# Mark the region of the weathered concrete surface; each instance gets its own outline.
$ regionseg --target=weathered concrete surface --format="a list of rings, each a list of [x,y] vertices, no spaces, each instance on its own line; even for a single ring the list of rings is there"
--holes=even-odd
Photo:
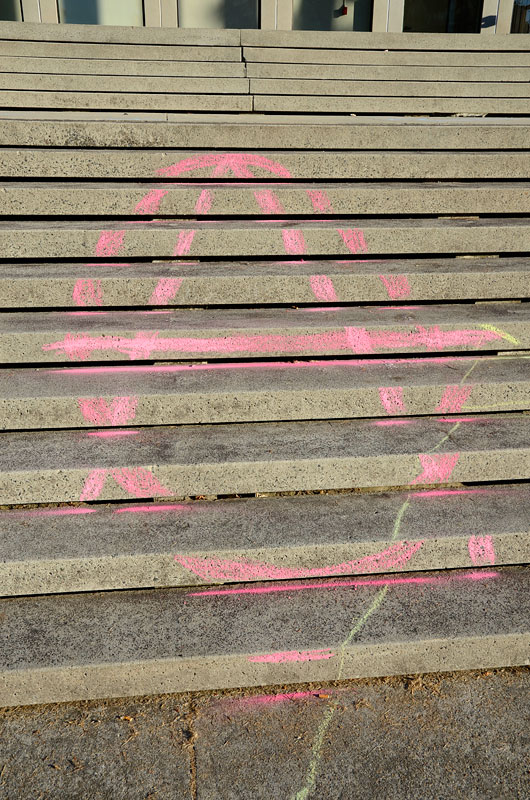
[[[255,115],[234,119],[220,114],[209,117],[175,119],[168,124],[143,122],[132,125],[128,122],[57,120],[49,121],[38,119],[31,124],[13,119],[0,119],[0,145],[39,147],[87,147],[228,148],[248,150],[257,149],[326,149],[333,143],[346,150],[412,150],[416,149],[439,150],[505,150],[528,149],[528,122],[510,118],[475,119],[447,118],[434,121],[427,118],[402,119],[345,117],[332,119],[324,117],[262,115],[258,123]],[[241,97],[240,102],[250,99]]]
[[[67,27],[55,24],[36,23],[3,21],[1,35],[4,40],[18,40],[18,51],[22,56],[27,39],[31,45],[34,41],[51,42],[84,42],[153,45],[172,45],[187,46],[191,45],[212,46],[223,45],[240,46],[240,30],[230,29],[197,29],[125,26],[70,24]],[[509,45],[499,49],[521,49]],[[500,48],[488,47],[493,50]]]
[[[159,94],[165,92],[191,95],[196,94],[248,94],[249,81],[243,77],[184,77],[158,76],[154,77],[130,75],[109,75],[53,74],[31,74],[30,73],[0,73],[0,90],[29,90],[30,97],[35,92],[46,91],[44,97],[50,99],[48,106],[53,106],[53,95],[60,92],[79,93],[80,105],[85,106],[86,93],[111,93],[114,98],[116,93]],[[4,95],[9,99],[10,93]],[[28,100],[27,106],[33,101]]]
[[[530,642],[529,628],[528,569],[520,566],[494,569],[336,580],[291,585],[290,591],[278,590],[278,584],[257,584],[249,594],[247,584],[220,589],[166,590],[58,595],[3,600],[0,657],[0,705],[17,705],[142,694],[400,674],[527,665]]]
[[[0,221],[0,249],[4,258],[102,258],[106,261],[111,258],[231,257],[325,255],[381,255],[454,254],[520,252],[530,250],[530,218],[440,219],[358,218],[317,221],[292,219],[284,222],[271,220],[232,221],[158,220],[153,222],[133,221],[55,221],[47,224],[37,221]]]
[[[249,69],[254,69],[257,63],[280,63],[288,68],[293,64],[315,65],[352,65],[361,66],[366,65],[376,69],[381,65],[402,66],[457,67],[486,67],[491,68],[530,67],[530,54],[526,52],[493,52],[484,50],[455,52],[445,51],[384,50],[380,51],[347,49],[313,49],[309,48],[244,46],[243,55]],[[0,49],[11,43],[5,42]]]
[[[2,434],[0,458],[0,505],[160,497],[246,494],[287,491],[525,480],[530,479],[530,415],[513,413],[461,418],[457,417],[415,418],[387,426],[382,420],[264,423],[229,425],[166,427],[107,431],[52,431]]]
[[[530,559],[529,485],[488,486],[465,489],[428,490],[379,494],[342,494],[260,498],[182,503],[80,506],[0,512],[0,585],[4,596],[228,583],[235,581],[286,580],[379,573],[527,563]]]
[[[198,183],[177,185],[169,183],[43,183],[0,181],[0,215],[18,216],[31,215],[63,215],[98,216],[127,215],[225,216],[337,215],[412,214],[530,214],[530,182],[431,183],[427,182],[325,184],[265,184]],[[156,203],[145,201],[157,196]],[[200,201],[206,194],[207,203]]]
[[[527,669],[421,676],[404,679],[352,683],[338,687],[324,685],[291,687],[251,696],[241,695],[199,700],[196,707],[197,800],[269,800],[273,797],[289,800],[326,798],[407,800],[411,798],[469,800],[523,800],[528,794],[527,750],[528,742],[526,719],[520,710],[526,706],[530,681]],[[324,733],[320,747],[318,736]]]
[[[29,106],[37,108],[84,109],[172,110],[177,111],[250,111],[252,107],[252,98],[245,94],[236,95],[224,94],[167,94],[157,93],[143,94],[131,92],[116,93],[110,92],[63,92],[47,91],[42,93],[38,91],[2,91],[2,102],[6,108],[24,108]],[[194,81],[204,80],[191,78],[185,80]],[[225,79],[237,81],[244,79]]]
[[[322,419],[527,410],[530,405],[530,356],[503,357],[354,360],[208,364],[98,367],[63,369],[30,369],[0,370],[0,429],[9,430],[85,427],[156,425],[162,420],[167,424]]]
[[[279,78],[250,78],[250,93],[257,95],[289,95],[300,96],[339,97],[382,97],[402,102],[405,110],[408,106],[409,98],[418,98],[420,103],[428,98],[437,97],[442,109],[450,98],[486,98],[494,104],[497,98],[524,98],[527,102],[530,98],[528,82],[473,82],[469,80],[452,81],[446,79],[430,80],[364,80],[308,79],[290,79],[283,76]],[[14,76],[8,74],[0,84],[1,88],[34,88],[35,77],[22,75],[13,80]],[[61,89],[61,81],[55,76],[42,76],[50,79],[48,88]],[[93,84],[95,79],[79,78],[80,84],[79,88],[86,84]],[[291,100],[293,111],[297,110],[297,101]],[[473,111],[473,101],[468,107],[468,111]],[[68,88],[68,81],[64,80],[64,88]],[[392,102],[387,111],[393,111]],[[124,85],[126,79],[121,79]],[[320,110],[326,110],[324,105]]]
[[[0,43],[0,55],[4,57],[14,56],[18,58],[38,57],[68,59],[77,59],[85,58],[91,61],[104,59],[123,60],[130,60],[133,54],[135,59],[163,61],[199,61],[210,62],[214,61],[241,62],[241,52],[239,46],[209,46],[204,44],[175,46],[174,44],[162,45],[150,44],[144,46],[140,52],[132,53],[130,44],[111,44],[55,42],[26,41],[8,40],[2,39]],[[523,63],[516,59],[524,58],[523,54],[507,54],[502,57],[507,59],[506,63]],[[167,69],[171,70],[171,64],[166,64]]]
[[[289,309],[239,309],[217,310],[161,309],[154,311],[120,311],[32,312],[31,319],[24,313],[3,313],[0,317],[0,359],[3,364],[65,362],[168,359],[183,358],[225,358],[332,355],[472,351],[504,351],[530,348],[530,309],[526,303],[508,302],[478,304],[421,306],[417,308],[395,306],[339,307],[335,310]]]
[[[189,734],[189,702],[183,698],[159,697],[151,699],[117,700],[72,706],[50,706],[3,711],[0,715],[0,734],[2,738],[2,772],[0,792],[4,798],[53,800],[59,797],[71,800],[109,800],[143,800],[147,798],[170,797],[179,800],[192,797],[190,767]]]
[[[333,113],[340,114],[349,113],[406,115],[407,114],[475,114],[479,115],[496,114],[527,114],[529,105],[529,97],[429,97],[373,96],[332,96],[326,95],[318,96],[297,94],[281,96],[277,94],[281,81],[275,82],[270,94],[254,94],[254,110],[259,113],[285,112],[304,113]],[[11,100],[6,105],[11,106],[22,104]],[[51,105],[56,107],[55,99]],[[43,101],[37,105],[44,105]],[[255,92],[255,87],[250,91]]]
[[[530,296],[529,263],[527,258],[464,258],[449,259],[391,259],[338,261],[246,262],[224,262],[108,264],[47,263],[44,270],[42,263],[3,263],[0,270],[0,308],[44,308],[146,306],[190,306],[296,304],[320,303],[324,304],[427,300],[431,301],[524,298]]]
[[[156,60],[121,58],[68,58],[64,56],[39,58],[39,57],[3,56],[2,61],[2,73],[34,73],[39,76],[39,80],[46,75],[58,74],[63,75],[99,75],[112,76],[125,75],[140,76],[207,77],[246,78],[246,69],[244,64],[240,63],[238,57],[231,60],[221,61],[214,59],[206,61],[198,58],[202,53],[197,53],[191,61],[167,60],[160,58]],[[502,77],[503,72],[510,76],[510,80],[530,80],[530,71],[512,69],[510,70],[495,70],[495,74]],[[484,70],[479,70],[477,80],[484,80]],[[206,55],[212,52],[212,48],[204,48]],[[5,42],[0,44],[0,55],[3,51]],[[8,81],[5,88],[11,88]],[[62,51],[63,45],[59,45]]]
[[[488,152],[392,151],[370,151],[353,152],[345,150],[319,151],[290,151],[244,152],[247,157],[246,168],[258,178],[270,177],[270,168],[278,164],[295,178],[324,180],[331,179],[415,179],[419,180],[446,179],[530,179],[530,154],[529,150]],[[192,158],[198,165],[196,170],[187,173],[187,177],[210,179],[214,166],[199,166],[202,152],[149,150],[18,149],[11,147],[0,149],[0,174],[5,177],[34,178],[98,178],[122,180],[126,178],[151,178],[165,174],[159,171]],[[223,180],[237,179],[228,164]]]
[[[434,65],[429,57],[429,65],[405,65],[396,63],[397,53],[392,53],[393,59],[386,58],[391,53],[381,54],[380,63],[376,63],[378,59],[371,55],[369,64],[361,64],[361,59],[351,66],[341,61],[344,55],[352,57],[351,51],[342,51],[338,53],[339,58],[334,64],[310,63],[299,63],[293,58],[294,63],[253,63],[247,54],[247,74],[249,78],[286,79],[309,79],[341,81],[393,81],[393,90],[390,95],[402,88],[396,81],[434,81],[441,83],[448,81],[488,82],[493,81],[513,82],[517,81],[526,82],[530,81],[530,65],[525,67],[504,66],[484,68],[484,65],[468,66],[453,65],[453,54],[451,54],[449,62],[445,59],[444,65]],[[21,67],[21,71],[39,71],[35,69],[29,70]],[[289,51],[288,58],[297,51]],[[340,93],[333,90],[333,94]]]

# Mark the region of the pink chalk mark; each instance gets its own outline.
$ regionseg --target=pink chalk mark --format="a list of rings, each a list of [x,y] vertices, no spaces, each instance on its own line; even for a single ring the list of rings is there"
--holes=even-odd
[[[379,387],[379,393],[381,402],[386,412],[390,415],[401,414],[406,413],[407,410],[404,403],[403,396],[403,388],[398,386],[399,387]]]
[[[412,290],[406,275],[385,275],[381,274],[379,277],[383,283],[390,299],[395,300],[409,296]]]
[[[315,213],[335,214],[329,198],[325,191],[313,190],[307,190],[307,194],[312,204]]]
[[[30,517],[45,516],[63,516],[87,514],[96,512],[96,509],[89,507],[80,508],[76,507],[70,508],[62,508],[28,511],[2,512],[7,513],[19,514]]]
[[[293,651],[286,651],[258,656],[253,656],[248,658],[248,662],[259,663],[275,663],[298,662],[302,662],[326,659],[332,658],[336,653],[328,649],[323,650]]]
[[[248,153],[211,153],[183,159],[168,167],[158,169],[157,174],[169,177],[176,177],[185,173],[207,168],[212,168],[211,177],[218,177],[226,175],[231,172],[235,177],[246,178],[255,177],[252,171],[252,167],[284,178],[291,178],[290,172],[280,164],[258,154]]]
[[[196,232],[196,230],[181,230],[172,256],[184,256],[188,254],[191,248]]]
[[[325,275],[314,275],[310,277],[310,285],[314,295],[317,300],[333,302],[338,300],[332,280]]]
[[[411,483],[411,485],[418,484],[428,484],[449,481],[453,471],[460,457],[460,453],[451,453],[447,454],[419,454],[419,459],[423,470]]]
[[[153,189],[146,194],[137,204],[135,208],[135,214],[148,215],[156,213],[159,209],[161,201],[169,191],[166,189]]]
[[[306,250],[306,245],[303,233],[301,230],[291,229],[282,229],[282,235],[283,241],[286,252],[290,254],[305,254]]]
[[[103,489],[107,476],[107,469],[94,469],[89,474],[85,480],[83,488],[79,499],[82,501],[97,500]]]
[[[78,279],[75,284],[72,295],[75,305],[80,306],[99,306],[103,305],[103,295],[101,281],[99,280],[92,281],[91,279]]]
[[[213,194],[207,189],[201,190],[201,192],[195,206],[195,212],[200,215],[204,215],[208,214],[212,206],[213,202]]]
[[[89,437],[99,438],[103,439],[112,438],[118,438],[126,436],[136,435],[141,431],[137,430],[125,429],[127,430],[111,429],[113,430],[95,431],[91,431],[86,434]]]
[[[373,353],[374,349],[372,342],[372,334],[368,332],[365,328],[345,327],[346,342],[349,349],[358,354]]]
[[[113,398],[109,403],[104,397],[78,398],[78,406],[83,416],[86,421],[96,425],[124,425],[131,421],[135,418],[138,398],[134,396],[119,396]]]
[[[101,233],[95,249],[95,255],[101,257],[112,257],[117,255],[121,249],[123,245],[125,230],[109,230],[100,232]]]
[[[256,580],[285,580],[289,579],[323,577],[330,575],[363,574],[398,569],[402,569],[414,554],[421,548],[423,541],[411,543],[402,540],[382,551],[357,560],[316,568],[284,568],[268,563],[243,560],[235,561],[230,559],[175,556],[177,562],[206,581],[223,581],[232,582]]]
[[[153,504],[144,506],[136,505],[113,509],[113,513],[151,513],[155,512],[157,513],[173,511],[197,511],[197,506],[178,504],[165,504]]]
[[[414,419],[384,419],[382,420],[376,420],[370,423],[372,426],[383,427],[393,427],[398,426],[409,425],[414,424]]]
[[[149,303],[155,305],[167,305],[170,301],[174,299],[178,292],[184,278],[160,278],[150,298]]]
[[[473,387],[472,385],[467,385],[463,386],[456,384],[458,385],[447,385],[440,401],[434,410],[443,413],[451,413],[460,412],[467,401],[472,391]]]
[[[257,202],[262,211],[267,214],[276,215],[286,213],[278,198],[272,190],[260,190],[258,191],[254,191],[254,195]]]
[[[365,240],[363,231],[359,229],[346,229],[346,230],[337,228],[337,231],[340,235],[349,251],[355,254],[362,252],[367,253],[368,249]]]
[[[128,493],[138,498],[145,498],[153,496],[169,496],[173,493],[161,484],[155,476],[148,470],[142,467],[136,467],[134,468],[121,468],[112,470],[112,476],[117,483]]]
[[[496,559],[493,538],[490,536],[470,536],[468,543],[468,549],[471,561],[475,566],[494,565]]]

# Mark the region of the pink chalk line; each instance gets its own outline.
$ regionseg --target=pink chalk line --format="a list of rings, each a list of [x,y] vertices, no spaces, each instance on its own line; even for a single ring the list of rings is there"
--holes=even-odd
[[[149,303],[153,305],[167,305],[170,301],[174,299],[178,292],[184,278],[160,278],[150,298]]]
[[[113,438],[117,438],[135,435],[139,434],[141,432],[138,430],[126,429],[108,429],[110,430],[96,431],[90,431],[86,433],[87,438],[88,437],[104,439]]]
[[[390,299],[395,300],[409,296],[412,290],[406,275],[385,275],[381,274],[379,277],[383,283]]]
[[[307,190],[307,194],[312,204],[315,213],[334,214],[333,208],[329,198],[325,191],[311,190]]]
[[[178,238],[173,254],[174,257],[180,256],[184,256],[188,254],[191,248],[196,232],[196,230],[180,230]]]
[[[155,476],[148,470],[142,467],[106,469],[97,468],[91,471],[85,481],[80,497],[80,501],[97,500],[103,490],[107,477],[111,477],[117,483],[129,494],[138,498],[146,498],[156,496],[172,496],[172,492],[161,484]]]
[[[288,579],[322,577],[331,575],[354,574],[364,574],[404,568],[408,561],[423,546],[423,540],[412,543],[404,541],[395,543],[383,551],[352,561],[316,568],[292,568],[278,567],[269,563],[215,558],[191,557],[176,555],[174,560],[206,581],[210,580],[233,582],[256,580],[284,580]]]
[[[467,401],[473,389],[473,385],[467,385],[463,386],[456,384],[458,385],[447,385],[440,401],[434,410],[443,413],[451,413],[460,412]]]
[[[107,231],[102,231],[101,233],[95,249],[95,255],[101,257],[112,257],[117,255],[121,249],[123,245],[125,230],[109,230]]]
[[[103,295],[101,281],[99,280],[92,281],[91,279],[78,279],[75,284],[72,295],[73,301],[77,306],[99,306],[103,305]]]
[[[418,484],[423,484],[442,483],[450,480],[451,476],[460,456],[460,453],[450,453],[448,454],[419,454],[419,459],[423,470],[411,483],[411,485]]]
[[[340,235],[349,251],[355,254],[362,252],[366,253],[369,251],[365,240],[363,231],[359,229],[337,229],[337,231]]]
[[[259,206],[263,212],[272,215],[284,214],[285,210],[274,192],[270,190],[254,190],[254,196]]]
[[[475,566],[494,565],[496,560],[493,538],[490,536],[470,536],[468,543],[468,549],[471,561]]]
[[[314,295],[317,300],[332,302],[337,301],[338,299],[332,280],[325,275],[314,275],[310,277],[310,285]]]
[[[132,396],[119,396],[114,398],[109,402],[103,397],[79,398],[77,402],[80,410],[83,416],[86,421],[96,425],[104,425],[117,426],[124,425],[131,421],[135,418],[138,401],[138,397]]]
[[[213,194],[207,189],[201,190],[201,192],[195,206],[195,212],[200,215],[204,215],[208,214],[212,206],[213,202]]]
[[[235,177],[244,178],[250,178],[255,177],[250,168],[255,168],[285,178],[291,178],[290,172],[280,164],[258,154],[246,153],[228,153],[224,154],[210,153],[183,159],[168,167],[158,169],[157,174],[168,177],[176,177],[185,173],[207,168],[212,168],[211,177],[220,177],[232,172]]]
[[[137,204],[135,208],[135,214],[150,215],[155,213],[158,211],[161,201],[167,194],[169,190],[165,189],[153,189],[146,194]]]
[[[328,649],[323,649],[319,650],[297,651],[286,651],[257,656],[248,657],[248,662],[259,663],[275,663],[298,662],[302,662],[326,659],[329,659],[336,655],[334,652]]]
[[[407,412],[403,398],[403,388],[398,386],[399,387],[379,387],[379,393],[381,402],[386,412],[391,415],[398,414],[403,414]]]
[[[282,229],[282,235],[285,251],[289,254],[306,254],[306,245],[303,233],[301,230],[293,229]]]

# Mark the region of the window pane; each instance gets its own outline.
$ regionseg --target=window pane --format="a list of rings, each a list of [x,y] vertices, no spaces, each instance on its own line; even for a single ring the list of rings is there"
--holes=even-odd
[[[530,0],[515,0],[512,21],[511,33],[530,33]]]
[[[22,21],[21,6],[20,0],[0,0],[0,20],[18,21]]]
[[[59,22],[64,23],[95,24],[110,25],[124,25],[143,26],[143,0],[59,0]]]
[[[407,32],[480,33],[483,0],[421,0],[405,0],[403,30]]]
[[[179,0],[178,4],[179,16],[179,28],[258,28],[258,0],[199,0]]]
[[[341,30],[372,31],[372,14],[373,0],[324,0],[293,0],[293,29],[300,30]],[[345,8],[347,13],[342,13]]]

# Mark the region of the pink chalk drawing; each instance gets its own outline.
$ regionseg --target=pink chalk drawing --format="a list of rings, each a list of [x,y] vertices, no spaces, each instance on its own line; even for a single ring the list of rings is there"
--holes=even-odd
[[[282,235],[283,241],[286,252],[290,254],[306,254],[306,245],[303,233],[301,230],[293,229],[282,229]]]
[[[449,481],[453,471],[460,457],[460,453],[451,453],[447,454],[419,454],[419,459],[423,470],[411,483],[411,485],[418,484],[430,484]]]
[[[417,325],[415,330],[405,332],[382,330],[368,331],[364,328],[347,327],[337,330],[314,334],[261,334],[203,338],[181,337],[160,337],[158,331],[138,332],[134,337],[79,334],[66,333],[64,339],[43,345],[43,352],[63,352],[70,360],[87,360],[95,352],[117,352],[128,355],[132,359],[149,359],[156,353],[221,353],[226,355],[245,352],[254,354],[329,353],[347,350],[359,354],[373,353],[377,350],[424,348],[428,350],[440,350],[502,338],[499,333],[482,330],[464,330],[442,331],[436,326],[427,330]]]
[[[423,540],[411,543],[404,541],[396,542],[383,551],[352,561],[316,568],[290,568],[278,567],[269,563],[217,558],[207,558],[176,555],[175,561],[205,581],[220,581],[233,582],[257,580],[285,580],[349,574],[365,574],[402,569],[423,544]]]
[[[168,167],[158,169],[157,174],[168,177],[176,177],[185,173],[208,168],[212,168],[211,177],[221,177],[230,173],[239,178],[251,178],[255,177],[252,170],[256,169],[285,178],[292,178],[290,172],[280,164],[258,154],[248,153],[209,153],[184,159]]]
[[[77,402],[84,419],[88,422],[97,425],[104,425],[117,426],[124,425],[131,421],[135,418],[138,398],[133,396],[116,396],[109,402],[103,397],[79,398]]]
[[[109,438],[117,438],[136,435],[140,432],[139,430],[125,429],[111,429],[107,430],[90,431],[86,433],[86,436],[92,438],[108,439]]]
[[[408,297],[410,296],[412,290],[406,275],[386,275],[380,274],[379,277],[384,285],[390,299],[395,300]]]
[[[336,655],[334,652],[328,649],[323,649],[319,650],[297,651],[286,651],[257,656],[248,657],[248,662],[259,663],[276,663],[299,662],[304,662],[318,660],[329,659]]]
[[[178,238],[173,254],[173,256],[179,257],[180,256],[184,256],[188,254],[191,248],[196,232],[196,230],[180,230]]]
[[[277,197],[272,190],[261,190],[257,191],[254,191],[254,196],[260,208],[265,213],[273,215],[284,214],[285,210]]]
[[[195,206],[195,210],[197,214],[204,215],[208,214],[212,206],[213,200],[213,194],[207,189],[201,190],[201,192]]]
[[[338,299],[332,280],[327,275],[314,275],[310,277],[310,285],[316,299],[330,302],[337,301]]]
[[[440,401],[434,410],[443,413],[456,413],[462,411],[464,405],[467,401],[473,389],[473,385],[466,385],[462,386],[457,384],[455,385],[447,385]]]
[[[137,204],[134,210],[136,214],[143,215],[150,215],[158,212],[161,201],[168,193],[169,189],[153,189],[146,194]]]
[[[386,412],[391,415],[396,414],[406,413],[407,410],[404,403],[403,396],[403,387],[379,387],[379,393],[381,402]]]
[[[97,500],[101,494],[108,476],[117,483],[129,494],[138,498],[147,498],[157,496],[172,496],[172,492],[161,484],[155,476],[148,469],[141,467],[125,468],[107,469],[97,468],[91,471],[85,480],[80,497],[81,501]]]
[[[340,235],[344,243],[350,252],[356,254],[362,252],[367,253],[368,249],[365,240],[363,231],[359,229],[343,229],[337,228],[337,231]]]
[[[99,239],[96,245],[95,255],[101,257],[112,257],[118,254],[122,247],[125,234],[125,230],[109,230],[101,232]]]
[[[313,208],[316,213],[335,214],[329,198],[325,191],[307,190],[307,194],[312,204]]]
[[[174,299],[178,292],[184,278],[160,278],[149,300],[149,304],[154,305],[167,305],[170,301]]]
[[[468,541],[468,549],[471,560],[474,566],[494,565],[496,560],[493,538],[490,536],[471,536]]]
[[[91,279],[78,279],[75,284],[72,295],[73,301],[77,306],[99,306],[103,305],[103,295],[101,281],[99,280],[92,281]]]

